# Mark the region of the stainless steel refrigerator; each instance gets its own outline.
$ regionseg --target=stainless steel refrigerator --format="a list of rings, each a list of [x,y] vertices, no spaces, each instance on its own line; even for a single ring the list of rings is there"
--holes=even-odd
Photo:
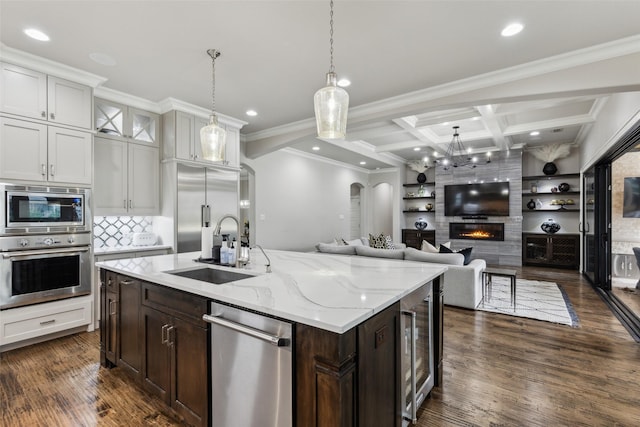
[[[226,214],[238,215],[239,172],[219,170],[202,167],[195,167],[177,164],[177,253],[201,251],[201,231],[206,222],[213,228],[218,220]],[[222,223],[222,233],[230,235],[237,238],[237,229],[234,221],[227,219]],[[203,209],[206,205],[209,209]]]

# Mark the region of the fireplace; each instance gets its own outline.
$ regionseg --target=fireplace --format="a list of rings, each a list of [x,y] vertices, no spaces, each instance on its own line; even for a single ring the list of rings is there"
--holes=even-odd
[[[481,240],[488,241],[504,241],[504,223],[449,223],[449,239],[456,239]]]

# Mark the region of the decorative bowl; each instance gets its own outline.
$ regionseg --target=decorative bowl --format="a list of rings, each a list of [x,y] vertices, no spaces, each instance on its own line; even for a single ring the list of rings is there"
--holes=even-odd
[[[552,219],[549,219],[541,224],[541,228],[544,232],[549,234],[553,234],[560,230],[561,226]]]
[[[424,230],[427,228],[428,224],[423,218],[419,218],[414,224],[417,230]]]
[[[570,190],[570,185],[567,183],[561,183],[560,185],[559,183],[558,190],[561,192],[566,192]]]

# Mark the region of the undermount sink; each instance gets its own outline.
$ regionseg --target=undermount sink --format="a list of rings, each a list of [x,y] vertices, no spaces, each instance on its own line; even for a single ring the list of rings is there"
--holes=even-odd
[[[215,269],[212,268],[204,267],[194,269],[178,271],[167,271],[166,273],[183,277],[215,284],[222,284],[234,281],[250,278],[255,276],[223,270]]]

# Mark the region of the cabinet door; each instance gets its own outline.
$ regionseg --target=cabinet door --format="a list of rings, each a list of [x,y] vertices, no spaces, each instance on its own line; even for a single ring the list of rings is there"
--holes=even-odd
[[[0,118],[0,178],[35,181],[47,181],[47,126],[8,118]]]
[[[142,360],[141,359],[141,346],[139,318],[140,308],[140,297],[141,287],[139,281],[126,277],[118,276],[119,297],[118,324],[118,365],[130,373],[135,379],[140,380]]]
[[[48,169],[50,181],[85,185],[90,185],[92,178],[92,137],[89,133],[49,126],[48,131]]]
[[[128,124],[130,121],[130,130],[129,137],[134,141],[138,143],[151,145],[159,148],[160,128],[160,119],[159,115],[130,107],[128,109]]]
[[[134,144],[129,144],[128,149],[128,206],[130,215],[153,215],[159,213],[159,148],[144,145]]]
[[[141,319],[143,346],[142,379],[144,388],[148,391],[158,396],[167,403],[170,403],[170,396],[171,378],[170,373],[171,353],[172,349],[167,344],[171,317],[159,311],[142,305],[141,310]]]
[[[47,120],[47,78],[45,74],[8,64],[2,62],[0,72],[1,72],[0,93],[0,111],[8,113],[33,118]]]
[[[123,141],[107,139],[100,137],[95,137],[95,156],[94,211],[94,215],[112,215],[123,214],[127,212],[127,143]]]
[[[226,149],[225,160],[229,166],[239,167],[239,131],[237,128],[226,125],[228,126],[225,126],[226,130]]]
[[[208,342],[208,329],[174,317],[172,321],[173,328],[168,332],[172,349],[171,374],[171,406],[190,424],[207,426],[208,422],[208,412],[209,398],[207,394],[209,373],[207,360]]]
[[[195,137],[194,132],[194,123],[195,117],[192,115],[178,111],[176,111],[175,133],[176,155],[177,159],[190,160],[194,160],[195,153],[193,152],[194,140]]]
[[[203,157],[202,150],[202,146],[200,134],[201,129],[209,124],[209,119],[199,117],[195,117],[194,122],[194,147],[193,145],[194,160],[205,161]]]
[[[104,326],[106,327],[105,334],[105,340],[104,342],[106,359],[110,362],[114,364],[117,362],[117,329],[118,331],[117,320],[118,300],[117,293],[112,291],[107,290],[106,295],[105,309],[106,309]]]
[[[551,252],[550,261],[554,264],[560,266],[578,266],[578,249],[579,241],[577,235],[555,235],[550,237],[549,238],[550,242],[549,244]]]
[[[48,120],[51,122],[84,128],[91,129],[91,118],[92,90],[90,87],[55,77],[49,76],[47,89],[48,93]]]
[[[101,137],[112,138],[125,138],[125,124],[126,106],[116,103],[96,98],[94,106],[95,108],[95,129]]]

